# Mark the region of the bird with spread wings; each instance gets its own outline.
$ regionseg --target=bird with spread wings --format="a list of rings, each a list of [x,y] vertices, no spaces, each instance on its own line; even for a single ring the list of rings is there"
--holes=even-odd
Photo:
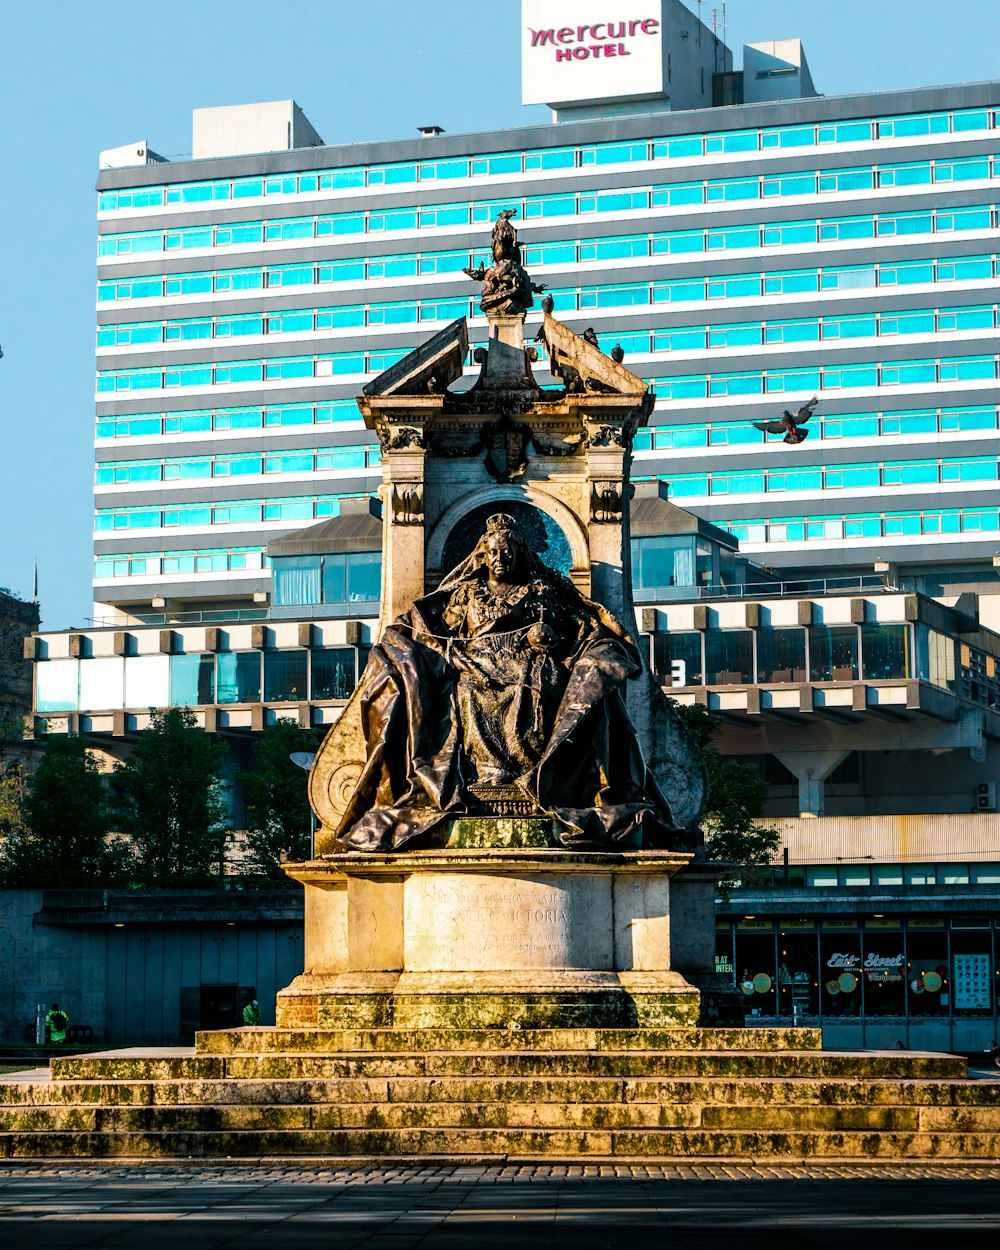
[[[753,422],[755,428],[769,434],[784,434],[783,442],[794,445],[803,442],[808,436],[809,430],[798,428],[809,420],[818,402],[818,397],[814,396],[794,414],[785,409],[779,421]]]

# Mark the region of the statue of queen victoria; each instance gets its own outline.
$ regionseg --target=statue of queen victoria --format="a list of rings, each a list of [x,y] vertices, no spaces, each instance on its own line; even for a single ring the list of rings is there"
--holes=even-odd
[[[666,801],[644,763],[624,699],[625,684],[641,672],[640,657],[629,635],[607,610],[583,596],[566,577],[545,565],[526,543],[511,515],[495,514],[474,549],[441,583],[389,626],[369,657],[358,694],[367,758],[336,835],[349,850],[381,852],[437,845],[451,819],[503,811],[490,798],[514,799],[518,813],[550,818],[563,845],[577,849],[606,849],[669,844],[675,827]]]

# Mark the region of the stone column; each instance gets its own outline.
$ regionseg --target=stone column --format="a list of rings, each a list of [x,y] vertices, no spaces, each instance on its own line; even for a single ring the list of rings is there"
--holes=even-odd
[[[393,426],[391,436],[383,447],[383,484],[380,489],[383,507],[382,611],[379,632],[425,593],[424,573],[425,557],[425,492],[424,481],[426,444],[422,429],[409,426]]]
[[[822,815],[824,807],[824,781],[848,755],[848,751],[829,750],[810,752],[785,752],[775,753],[775,757],[798,779],[800,816],[813,817]]]

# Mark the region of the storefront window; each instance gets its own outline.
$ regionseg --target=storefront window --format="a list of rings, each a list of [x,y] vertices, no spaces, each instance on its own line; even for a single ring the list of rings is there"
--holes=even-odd
[[[804,682],[806,678],[805,631],[800,628],[779,628],[763,627],[757,630],[757,661],[758,681],[776,683]]]
[[[952,920],[951,939],[952,976],[951,981],[953,1014],[969,1017],[992,1015],[996,977],[989,924],[988,920],[976,917],[962,920],[956,917]]]
[[[706,684],[750,684],[753,680],[753,636],[750,630],[708,630],[705,634],[705,652]]]
[[[909,676],[909,628],[903,624],[866,624],[861,626],[862,671],[865,679],[880,680],[902,678]]]
[[[857,928],[840,927],[840,922],[823,921],[820,944],[820,1001],[824,1018],[847,1021],[860,1020],[862,1013],[862,965],[861,934]]]
[[[907,938],[907,1002],[911,1017],[946,1016],[950,1009],[950,994],[947,934],[943,920],[909,921]]]
[[[905,1024],[905,953],[902,921],[896,920],[867,920],[864,927],[863,971],[864,1009],[866,1017],[894,1018]]]
[[[737,925],[736,948],[736,966],[737,986],[744,995],[746,1015],[756,1023],[777,1021],[777,969],[775,961],[775,944],[773,927],[770,922],[741,921]]]
[[[816,1021],[819,1009],[819,988],[817,976],[817,951],[815,922],[784,922],[779,929],[777,982],[778,986],[778,1010],[784,1024],[789,1022],[786,1018]]]
[[[810,680],[821,682],[858,680],[858,629],[854,626],[820,626],[812,626],[809,631]]]

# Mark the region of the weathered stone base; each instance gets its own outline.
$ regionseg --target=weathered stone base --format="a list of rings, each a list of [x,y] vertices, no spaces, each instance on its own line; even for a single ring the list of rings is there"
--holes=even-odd
[[[53,1060],[51,1077],[0,1077],[0,1158],[187,1158],[478,1157],[557,1160],[758,1158],[771,1162],[791,1159],[978,1160],[1000,1158],[1000,1081],[970,1081],[960,1057],[910,1052],[824,1053],[818,1030],[716,1029],[257,1029],[200,1033],[195,1049],[114,1052]]]
[[[694,1026],[698,1023],[700,992],[677,973],[575,972],[567,970],[542,973],[346,973],[333,977],[301,976],[279,994],[276,1008],[279,1028],[395,1028],[399,1029],[570,1028],[658,1028]]]

